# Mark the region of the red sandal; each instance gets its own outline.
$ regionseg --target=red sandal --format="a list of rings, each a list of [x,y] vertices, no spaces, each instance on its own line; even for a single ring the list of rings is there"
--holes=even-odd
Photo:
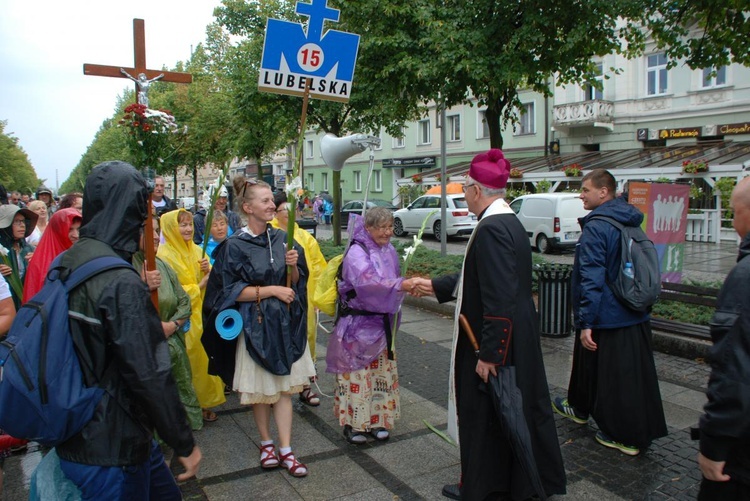
[[[294,477],[304,477],[308,475],[308,470],[305,464],[298,461],[294,455],[294,453],[290,451],[288,454],[284,455],[285,454],[280,455],[281,466],[289,471],[290,475]],[[302,472],[298,471],[301,469],[305,470]]]
[[[279,459],[276,454],[276,450],[274,444],[268,444],[260,447],[261,454],[260,458],[261,468],[264,469],[273,469],[279,467]]]

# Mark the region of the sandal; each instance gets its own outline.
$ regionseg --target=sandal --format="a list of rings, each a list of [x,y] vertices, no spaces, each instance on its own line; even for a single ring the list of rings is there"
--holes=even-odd
[[[320,405],[320,399],[318,395],[312,391],[310,387],[302,389],[304,390],[299,394],[299,398],[301,402],[309,406],[316,407]]]
[[[304,477],[308,475],[308,470],[305,464],[298,461],[294,455],[294,453],[290,451],[287,455],[280,455],[281,465],[283,468],[287,469],[290,474],[294,477]]]
[[[363,433],[358,431],[354,431],[350,425],[346,425],[344,428],[343,433],[344,436],[349,443],[355,445],[362,445],[366,443],[367,439]]]
[[[261,468],[264,469],[273,469],[279,467],[279,459],[276,454],[276,450],[274,444],[268,444],[260,447],[261,454],[260,458]]]
[[[380,441],[384,441],[388,440],[390,436],[388,430],[384,429],[386,428],[378,427],[380,428],[375,428],[371,430],[370,429],[370,433],[376,440]]]
[[[216,413],[209,409],[203,409],[202,412],[202,417],[204,422],[214,422],[218,420],[218,416]]]

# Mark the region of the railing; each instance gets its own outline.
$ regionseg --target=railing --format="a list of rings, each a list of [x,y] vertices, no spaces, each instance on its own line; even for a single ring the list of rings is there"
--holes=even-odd
[[[698,213],[690,213],[687,215],[686,234],[686,241],[718,243],[719,239],[720,223],[721,223],[719,210],[715,209],[705,209]]]
[[[585,125],[599,122],[612,123],[614,116],[614,105],[611,101],[595,100],[585,101],[554,106],[554,124],[560,126]]]

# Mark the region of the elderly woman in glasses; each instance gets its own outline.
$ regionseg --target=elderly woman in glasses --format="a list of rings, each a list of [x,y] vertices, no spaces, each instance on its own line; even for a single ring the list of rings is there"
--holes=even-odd
[[[350,245],[344,257],[338,287],[340,301],[339,318],[329,339],[327,354],[327,372],[336,373],[336,384],[334,410],[347,440],[354,445],[367,443],[367,434],[379,441],[387,440],[396,420],[400,414],[397,367],[395,357],[391,349],[393,323],[404,297],[404,293],[412,290],[413,282],[400,277],[400,265],[398,256],[390,241],[393,231],[393,216],[391,211],[380,206],[367,210],[365,217],[355,216],[350,221]]]
[[[215,252],[215,264],[210,276],[204,304],[205,332],[202,340],[209,355],[209,371],[222,377],[225,383],[240,393],[240,404],[253,405],[253,416],[260,435],[260,464],[265,470],[282,466],[294,477],[308,475],[308,468],[295,457],[291,444],[293,407],[291,396],[299,393],[315,373],[306,336],[306,285],[308,272],[302,248],[297,245],[287,249],[287,233],[270,225],[277,211],[271,187],[266,182],[246,181],[241,175],[233,179],[239,212],[247,219],[247,225],[218,246]],[[228,309],[237,310],[242,318],[242,330],[237,338],[230,340],[222,339],[214,326],[220,312]],[[278,455],[270,431],[270,421],[272,413],[280,436]]]

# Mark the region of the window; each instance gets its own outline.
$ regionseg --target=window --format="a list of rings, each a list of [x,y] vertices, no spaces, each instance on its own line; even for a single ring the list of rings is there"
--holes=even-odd
[[[661,53],[657,54],[654,54],[647,57],[647,96],[662,95],[667,93],[668,80],[667,65],[667,59],[665,53]]]
[[[307,179],[307,189],[311,192],[315,193],[314,180],[314,174],[308,174]]]
[[[716,87],[726,85],[726,66],[724,66],[716,70],[713,68],[704,68],[702,71],[702,87],[705,88]],[[716,71],[716,75],[711,75],[714,70]]]
[[[451,115],[447,117],[448,131],[448,141],[456,142],[461,140],[461,124],[460,115]]]
[[[314,141],[312,140],[306,140],[306,158],[310,159],[314,157]]]
[[[401,133],[402,137],[393,137],[392,142],[392,148],[404,148],[405,146],[405,127],[401,127]]]
[[[490,137],[489,125],[486,118],[486,110],[480,110],[478,113],[479,124],[478,125],[478,139],[486,139]]]
[[[354,186],[353,191],[362,191],[361,171],[353,171]]]
[[[374,184],[374,191],[378,192],[382,192],[383,191],[382,184],[382,171],[380,170],[373,170]]]
[[[422,145],[431,144],[431,129],[430,118],[418,121],[418,144]]]
[[[327,172],[323,172],[322,175],[322,190],[324,191],[328,191],[329,187],[328,186],[328,174]]]
[[[603,81],[604,83],[603,67],[602,63],[597,63],[595,72],[597,76],[594,78],[594,82],[587,83],[584,87],[584,100],[603,100]],[[594,83],[600,87],[601,88],[597,88]]]
[[[535,134],[535,107],[533,102],[523,104],[519,110],[519,121],[517,127],[515,128],[514,135],[520,135]]]

